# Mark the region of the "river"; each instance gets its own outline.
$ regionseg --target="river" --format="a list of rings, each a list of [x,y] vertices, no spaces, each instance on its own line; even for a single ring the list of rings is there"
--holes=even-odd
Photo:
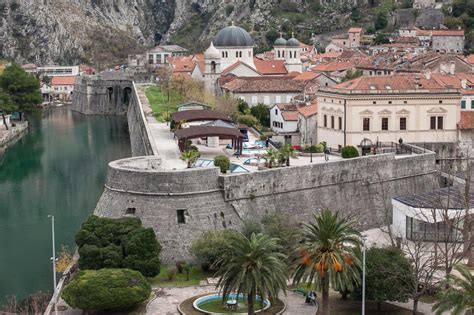
[[[51,239],[51,226],[48,214],[54,215],[56,223],[56,246],[58,253],[62,244],[74,249],[74,237],[81,225],[92,211],[102,193],[107,171],[107,162],[131,155],[126,119],[121,117],[86,116],[73,112],[67,107],[45,110],[43,117],[31,120],[28,134],[0,155],[0,306],[6,295],[16,295],[19,299],[39,290],[52,290]]]

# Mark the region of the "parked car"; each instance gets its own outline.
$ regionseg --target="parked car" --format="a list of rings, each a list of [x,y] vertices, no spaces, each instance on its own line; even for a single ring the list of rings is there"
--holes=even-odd
[[[267,162],[267,159],[262,157],[263,158],[250,158],[244,161],[243,164],[246,165],[256,166],[263,165]]]

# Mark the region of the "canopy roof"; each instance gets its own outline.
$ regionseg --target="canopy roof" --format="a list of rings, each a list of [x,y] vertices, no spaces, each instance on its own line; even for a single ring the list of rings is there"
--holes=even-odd
[[[243,135],[238,128],[230,128],[214,126],[200,126],[192,126],[188,128],[181,129],[175,130],[175,136],[180,140],[184,140],[205,137],[211,137],[216,136],[222,139],[234,139],[238,138],[239,139],[243,138]]]
[[[208,109],[199,109],[197,110],[189,110],[174,112],[172,115],[172,120],[174,123],[178,123],[183,120],[187,122],[197,121],[216,120],[220,120],[230,122],[233,120],[223,113],[215,111]]]

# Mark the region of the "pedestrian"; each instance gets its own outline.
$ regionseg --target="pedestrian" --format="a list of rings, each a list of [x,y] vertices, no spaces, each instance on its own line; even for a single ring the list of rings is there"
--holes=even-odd
[[[324,153],[326,163],[328,160],[329,162],[329,154],[330,152],[328,148],[325,148]]]

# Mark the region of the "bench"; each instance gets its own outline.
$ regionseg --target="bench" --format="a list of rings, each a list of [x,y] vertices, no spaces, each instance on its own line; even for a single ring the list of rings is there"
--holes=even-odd
[[[304,296],[304,298],[307,294],[307,291],[303,289],[299,288],[297,288],[293,290],[294,293],[300,295]]]

